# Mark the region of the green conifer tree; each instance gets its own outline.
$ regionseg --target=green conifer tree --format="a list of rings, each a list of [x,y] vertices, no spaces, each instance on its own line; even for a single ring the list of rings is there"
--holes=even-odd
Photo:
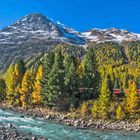
[[[66,89],[67,97],[69,98],[70,106],[73,107],[77,106],[78,105],[78,101],[76,97],[77,93],[78,95],[79,85],[79,77],[76,70],[77,68],[76,69],[76,64],[75,62],[71,62],[71,63],[68,69],[65,70],[66,75],[65,77],[65,81]]]
[[[0,78],[0,101],[1,101],[5,100],[6,96],[6,84],[3,78],[1,76]]]
[[[48,96],[47,98],[48,92],[48,77],[52,69],[52,68],[54,61],[54,53],[53,52],[49,52],[45,57],[44,61],[43,62],[43,67],[42,65],[43,69],[42,71],[41,86],[41,100],[43,101],[41,101],[44,106],[46,106],[48,103]]]
[[[62,54],[60,49],[57,49],[55,53],[54,64],[52,69],[48,77],[48,83],[47,81],[48,85],[47,98],[47,104],[52,107],[56,107],[61,109],[60,105],[61,106],[63,106],[65,101],[66,94],[65,93],[65,86],[64,81],[65,73],[64,66],[63,62],[64,58]]]
[[[98,96],[99,83],[99,79],[100,79],[98,71],[95,57],[94,50],[92,47],[91,50],[90,48],[85,56],[84,60],[83,64],[84,62],[83,71],[82,84],[82,88],[84,88],[84,93],[82,94],[83,96],[82,98],[85,100],[93,98],[97,98]]]

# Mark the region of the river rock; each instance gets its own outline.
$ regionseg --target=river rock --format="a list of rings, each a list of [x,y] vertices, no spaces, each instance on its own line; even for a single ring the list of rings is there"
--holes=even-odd
[[[24,118],[26,116],[22,115],[21,114],[20,118]]]
[[[32,137],[32,140],[37,140],[37,138],[36,137]]]
[[[7,139],[6,135],[4,135],[0,137],[1,140],[6,140]]]
[[[11,123],[9,123],[8,122],[7,127],[12,128],[13,127]]]
[[[87,127],[93,126],[93,122],[92,121],[87,123]]]
[[[36,118],[37,116],[37,114],[33,114],[33,118]]]
[[[63,120],[67,119],[67,116],[63,115],[61,117],[62,121]]]
[[[25,137],[21,140],[31,140],[29,138]]]
[[[75,128],[76,127],[80,125],[80,121],[79,120],[75,120],[74,123]]]
[[[48,115],[44,118],[47,120],[51,118],[51,117],[52,116]]]
[[[135,132],[139,132],[140,130],[140,128],[135,128],[134,130]]]
[[[130,128],[125,129],[128,131],[132,131],[134,129]]]

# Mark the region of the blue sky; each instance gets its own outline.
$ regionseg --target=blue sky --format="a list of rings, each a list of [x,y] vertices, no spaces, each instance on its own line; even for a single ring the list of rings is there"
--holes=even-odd
[[[38,13],[38,12],[43,14],[50,18],[52,18],[61,22],[80,31],[84,31],[88,30],[92,28],[109,28],[114,27],[123,29],[127,29],[127,30],[140,33],[140,0],[4,0],[0,1],[0,28],[2,28],[7,25],[9,25],[16,20],[27,14],[32,13]]]

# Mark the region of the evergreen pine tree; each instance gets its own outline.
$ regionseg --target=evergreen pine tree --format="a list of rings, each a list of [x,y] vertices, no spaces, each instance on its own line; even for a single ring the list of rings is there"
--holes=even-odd
[[[21,82],[23,76],[26,70],[25,64],[23,60],[21,59],[17,59],[15,65],[15,72],[16,74],[19,78],[19,82]]]
[[[96,98],[98,97],[97,92],[98,94],[99,83],[99,79],[100,79],[97,69],[96,61],[94,51],[91,47],[91,50],[90,48],[85,56],[84,60],[83,73],[82,84],[82,88],[84,88],[84,93],[81,95],[83,95],[83,99],[87,99]]]
[[[65,75],[64,66],[63,62],[64,58],[62,54],[60,49],[57,49],[55,53],[54,64],[52,70],[49,75],[48,78],[48,83],[47,81],[48,85],[47,98],[47,104],[52,107],[56,107],[61,109],[60,105],[61,106],[63,106],[65,101],[66,94],[65,93],[65,88],[64,79]]]
[[[76,69],[77,69],[76,67],[76,63],[72,61],[69,67],[69,69],[68,67],[65,71],[66,75],[65,78],[66,92],[67,92],[71,107],[75,107],[78,103],[76,98],[77,92],[78,94],[79,84],[79,79]]]
[[[46,106],[48,102],[48,97],[47,99],[48,91],[48,77],[52,69],[52,68],[54,61],[54,53],[53,52],[49,52],[45,58],[45,60],[43,62],[42,68],[42,72],[41,87],[41,97],[42,101],[41,101],[43,105],[45,105]]]
[[[6,84],[3,78],[1,76],[0,78],[0,101],[1,101],[5,100],[6,96]]]

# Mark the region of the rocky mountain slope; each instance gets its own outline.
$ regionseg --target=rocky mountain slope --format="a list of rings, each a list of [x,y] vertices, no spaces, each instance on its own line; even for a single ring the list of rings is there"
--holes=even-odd
[[[43,15],[41,14],[31,14],[22,18],[11,25],[7,27],[4,28],[0,33],[0,43],[5,44],[17,44],[15,43],[21,44],[25,41],[29,39],[36,39],[45,40],[49,42],[50,39],[51,41],[54,44],[60,42],[78,44],[76,45],[84,44],[85,42],[82,38],[77,35],[79,33],[63,25],[58,22],[53,22]],[[50,43],[49,45],[51,46],[52,44]]]
[[[72,44],[81,45],[85,44],[85,40],[77,35],[75,35],[79,33],[71,29],[61,25],[59,22],[53,22],[43,15],[41,14],[31,14],[22,18],[11,25],[2,29],[0,32],[0,69],[5,69],[11,62],[16,60],[17,58],[21,57],[28,59],[33,56],[39,53],[40,52],[45,52],[53,46],[54,46],[60,43],[67,43]]]
[[[22,18],[11,25],[2,29],[0,32],[0,45],[10,45],[21,44],[29,40],[42,40],[48,42],[48,45],[51,46],[55,44],[57,44],[61,42],[74,44],[79,45],[83,45],[87,43],[88,42],[93,42],[114,41],[118,42],[129,41],[140,40],[140,34],[138,34],[132,33],[126,30],[116,29],[117,28],[103,29],[94,29],[84,32],[79,32],[60,23],[60,22],[48,19],[48,18],[41,14],[31,14]]]
[[[140,40],[140,35],[138,34],[132,33],[125,30],[115,29],[116,28],[100,30],[102,29],[93,29],[89,31],[85,32],[79,32],[60,23],[60,22],[48,19],[48,18],[41,14],[36,13],[38,14],[31,14],[24,17],[20,19],[11,25],[2,29],[0,32],[0,70],[2,69],[6,69],[9,64],[13,61],[20,57],[20,58],[29,59],[41,52],[46,52],[52,47],[60,43],[72,44],[76,45],[80,47],[86,46],[86,44],[93,42],[100,43],[98,42],[111,41],[115,41],[120,43],[125,41],[129,41]]]
[[[97,43],[107,41],[112,41],[120,43],[128,41],[133,41],[140,40],[140,34],[136,34],[128,31],[126,30],[119,29],[113,28],[109,28],[111,29],[93,29],[86,32],[82,33],[82,38],[83,36],[86,40],[86,42],[99,42]]]

